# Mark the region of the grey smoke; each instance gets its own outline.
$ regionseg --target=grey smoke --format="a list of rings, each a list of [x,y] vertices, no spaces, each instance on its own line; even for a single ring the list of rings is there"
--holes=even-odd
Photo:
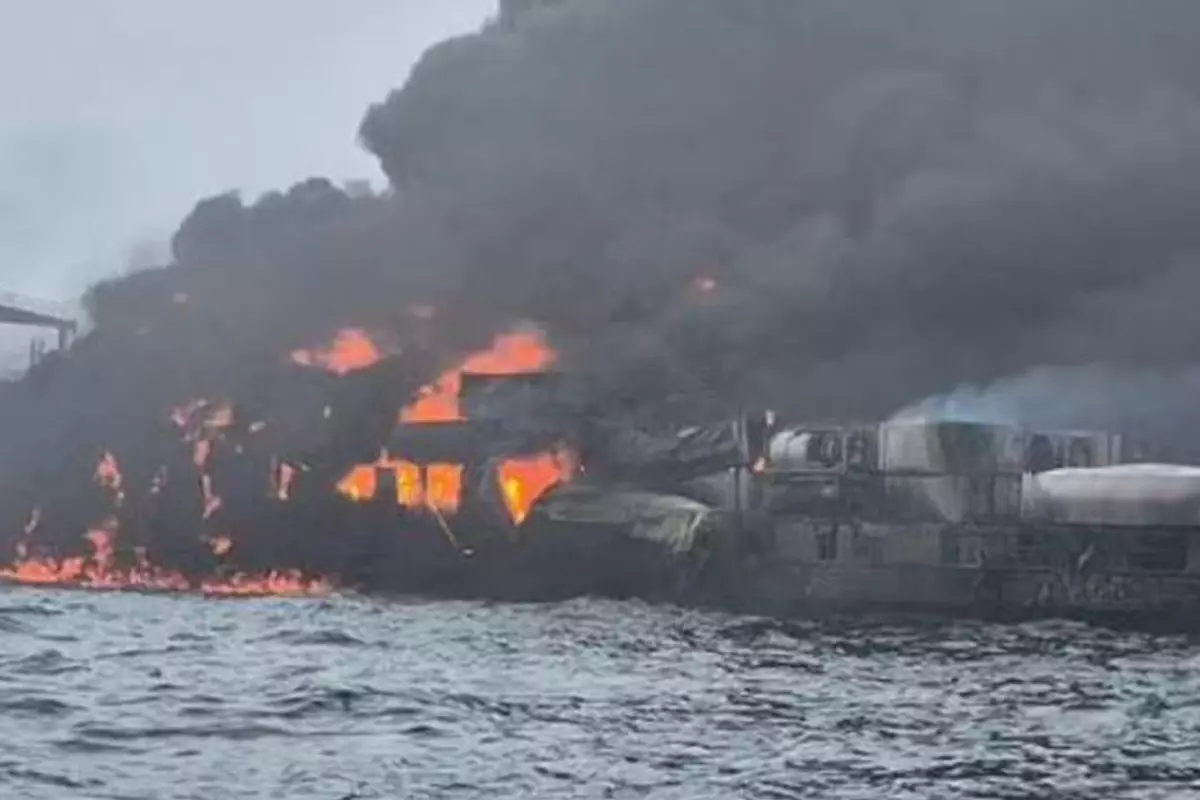
[[[472,322],[527,316],[549,323],[578,364],[616,395],[684,392],[722,404],[748,401],[808,415],[880,415],[924,396],[1038,369],[1052,381],[1071,382],[1077,365],[1102,364],[1108,386],[1127,387],[1141,375],[1169,376],[1195,364],[1200,325],[1194,302],[1200,280],[1200,6],[1186,0],[1021,0],[1003,3],[923,0],[887,4],[808,0],[569,0],[432,50],[406,86],[369,111],[362,134],[397,189],[449,232],[457,258],[444,265],[447,292]],[[700,272],[717,278],[721,288],[707,303],[689,302],[685,286]],[[1169,393],[1176,384],[1163,376],[1144,389]]]
[[[923,399],[894,413],[895,419],[939,419],[994,423],[1042,429],[1102,429],[1134,432],[1150,437],[1182,457],[1195,457],[1198,440],[1195,431],[1200,430],[1200,412],[1194,399],[1200,395],[1200,369],[1193,367],[1178,371],[1096,365],[1074,367],[1036,368],[1021,375],[978,386],[964,385],[944,394]]]
[[[361,196],[316,179],[249,205],[230,195],[200,204],[176,235],[172,266],[97,287],[89,304],[100,329],[119,332],[158,326],[146,367],[181,385],[217,381],[223,386],[346,323],[404,329],[411,303],[435,305],[438,352],[423,362],[430,370],[519,320],[547,325],[588,404],[723,414],[738,405],[768,406],[801,416],[879,417],[928,396],[1031,374],[1037,385],[1107,395],[1112,403],[1074,416],[1134,423],[1186,408],[1200,335],[1196,306],[1200,257],[1200,7],[1190,0],[1010,0],[915,0],[889,4],[818,0],[563,0],[507,4],[501,20],[429,50],[404,86],[367,111],[360,133],[392,184],[390,193]],[[191,296],[184,324],[164,323],[166,299],[180,290]],[[699,277],[714,279],[716,291],[693,291]]]

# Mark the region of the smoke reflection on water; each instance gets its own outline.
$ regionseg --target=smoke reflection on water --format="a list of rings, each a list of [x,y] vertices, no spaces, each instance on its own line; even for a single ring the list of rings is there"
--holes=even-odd
[[[0,602],[0,797],[103,798],[597,797],[1164,797],[1200,782],[1195,753],[1200,717],[1200,647],[1192,640],[1095,630],[1071,624],[898,623],[881,620],[787,623],[626,603],[581,601],[557,605],[386,602],[361,599],[214,601],[199,598],[4,589]]]

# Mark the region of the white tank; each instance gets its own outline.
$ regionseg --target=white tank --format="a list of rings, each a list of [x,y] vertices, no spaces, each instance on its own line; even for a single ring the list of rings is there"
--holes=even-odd
[[[1025,475],[1022,482],[1021,519],[1028,522],[1131,526],[1200,526],[1200,467],[1168,464],[1125,464],[1096,468],[1067,468]]]
[[[784,428],[772,435],[767,444],[767,460],[772,470],[779,472],[806,472],[850,469],[875,469],[877,465],[877,429],[872,427],[808,426]]]
[[[834,430],[786,429],[775,434],[768,442],[768,457],[771,463],[781,469],[832,467],[840,462],[841,452],[841,432]]]

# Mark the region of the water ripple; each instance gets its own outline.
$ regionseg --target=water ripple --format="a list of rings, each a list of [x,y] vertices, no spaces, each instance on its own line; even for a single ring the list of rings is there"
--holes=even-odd
[[[1200,779],[1200,642],[1184,637],[1160,637],[1061,623],[1003,625],[875,618],[787,621],[595,601],[531,605],[373,601],[362,598],[229,602],[185,598],[6,591],[0,609],[0,782],[1,797],[308,798],[430,797],[789,798],[1149,798],[1185,796]]]
[[[18,675],[29,675],[52,676],[70,672],[87,671],[87,665],[69,658],[57,649],[47,649],[13,659],[0,660],[0,669],[7,673]]]
[[[275,641],[293,645],[324,645],[344,647],[364,647],[367,643],[344,631],[333,629],[305,630],[292,629],[278,632],[264,637],[263,641]]]
[[[0,696],[0,718],[11,716],[25,716],[29,717],[52,716],[61,716],[84,709],[69,704],[52,697],[39,696],[31,692],[22,696],[12,697]]]

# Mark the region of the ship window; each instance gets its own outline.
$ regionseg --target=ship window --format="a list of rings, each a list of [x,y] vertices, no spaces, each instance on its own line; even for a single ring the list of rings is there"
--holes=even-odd
[[[817,551],[818,559],[822,561],[831,561],[837,559],[837,528],[826,531],[822,531],[817,534],[816,539]]]

